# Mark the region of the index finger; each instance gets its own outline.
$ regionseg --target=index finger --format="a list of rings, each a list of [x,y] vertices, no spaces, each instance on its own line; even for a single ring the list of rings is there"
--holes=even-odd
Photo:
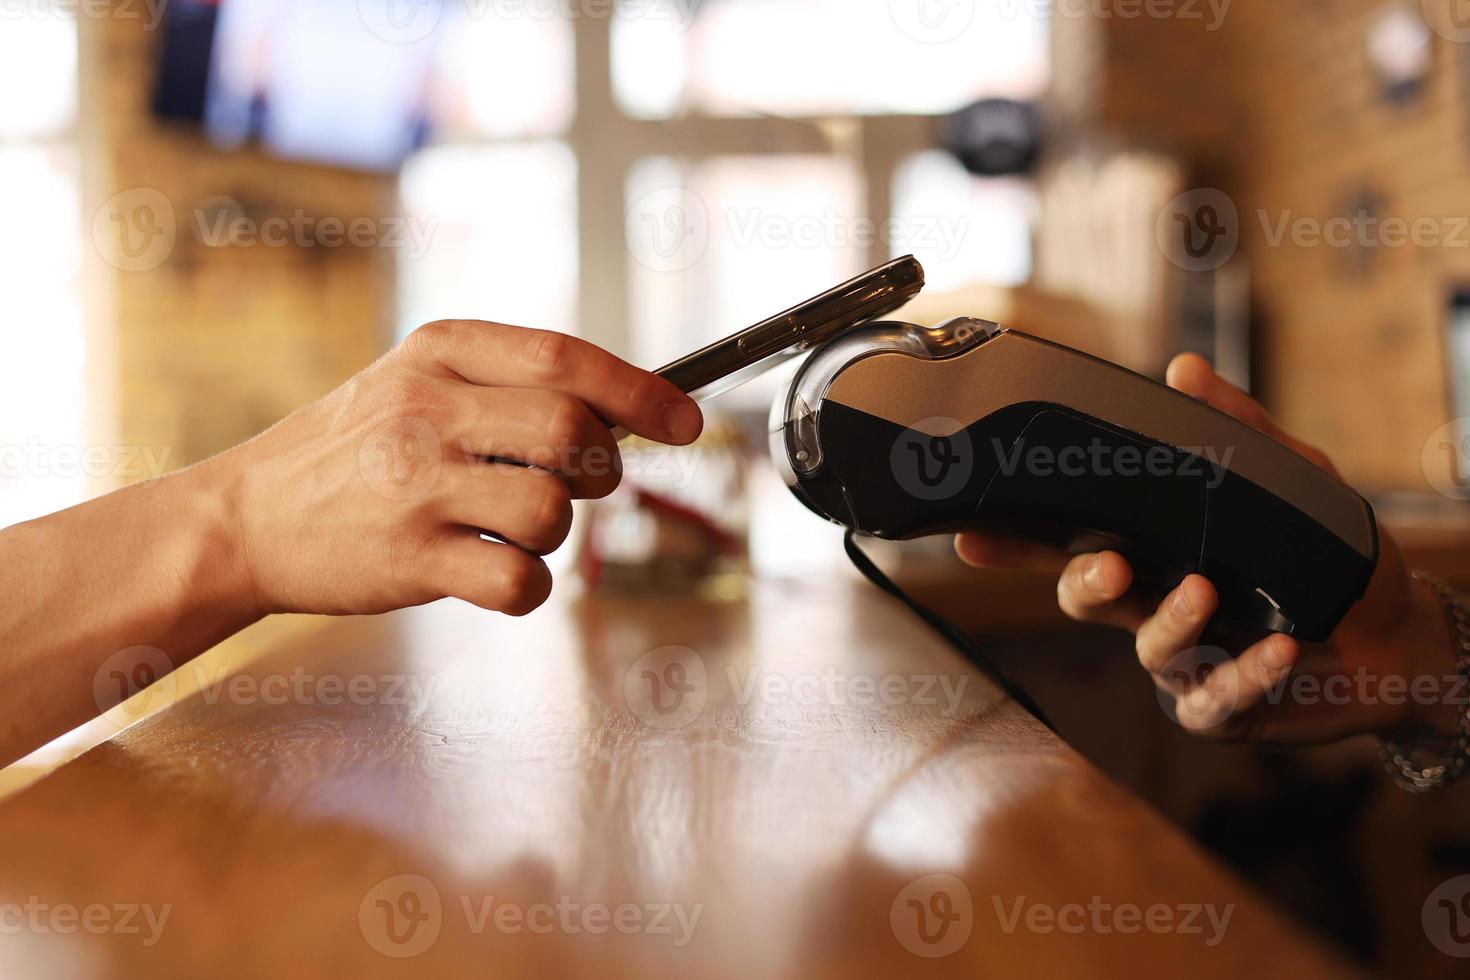
[[[581,400],[606,421],[653,440],[682,446],[695,440],[702,429],[703,417],[695,402],[666,379],[636,367],[586,341],[561,333],[472,320],[445,320],[423,326],[410,338],[433,362],[473,384],[487,386],[540,387],[564,392]]]

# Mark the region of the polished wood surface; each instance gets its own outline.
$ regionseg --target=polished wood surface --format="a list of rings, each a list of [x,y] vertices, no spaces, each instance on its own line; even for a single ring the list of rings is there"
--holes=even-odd
[[[122,733],[0,805],[0,976],[146,977],[755,976],[1343,976],[1342,964],[986,683],[896,603],[862,586],[762,583],[746,602],[565,598],[520,621],[449,603],[375,619],[348,620],[272,653]]]

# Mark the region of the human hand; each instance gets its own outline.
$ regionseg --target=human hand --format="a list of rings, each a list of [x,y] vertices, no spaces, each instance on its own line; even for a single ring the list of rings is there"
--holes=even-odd
[[[681,446],[698,438],[703,420],[696,403],[668,382],[571,336],[477,321],[450,320],[423,325],[398,347],[320,401],[301,409],[260,436],[199,466],[222,499],[259,611],[372,614],[452,596],[512,615],[528,614],[549,596],[552,578],[541,557],[561,546],[570,531],[573,499],[605,497],[622,477],[619,452],[610,423],[657,441]],[[482,530],[500,541],[482,540]]]
[[[1130,591],[1134,571],[1116,551],[1070,556],[1050,548],[984,534],[960,534],[955,549],[967,564],[985,567],[1032,567],[1059,571],[1058,601],[1065,614],[1078,621],[1114,625],[1135,633],[1138,660],[1174,704],[1172,713],[1187,730],[1214,737],[1303,744],[1323,742],[1363,733],[1402,737],[1445,736],[1455,733],[1458,687],[1450,637],[1436,598],[1409,578],[1395,540],[1380,527],[1380,560],[1364,597],[1355,605],[1326,643],[1304,644],[1278,633],[1225,655],[1200,646],[1201,635],[1220,603],[1216,589],[1203,575],[1190,575],[1154,608]],[[1283,432],[1256,401],[1215,374],[1203,358],[1184,354],[1169,365],[1168,384],[1271,436],[1335,476],[1338,472],[1324,454]],[[1410,686],[1419,679],[1430,679],[1418,694]]]

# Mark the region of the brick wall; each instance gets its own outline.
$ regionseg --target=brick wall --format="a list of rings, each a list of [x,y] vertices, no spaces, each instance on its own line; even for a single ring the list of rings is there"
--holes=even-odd
[[[1240,210],[1243,256],[1249,264],[1257,313],[1258,388],[1285,426],[1331,452],[1349,479],[1368,489],[1426,489],[1421,452],[1432,431],[1450,417],[1444,344],[1446,294],[1453,284],[1470,282],[1470,232],[1461,232],[1460,246],[1348,248],[1271,242],[1266,230],[1283,220],[1350,218],[1366,196],[1380,219],[1434,219],[1447,234],[1470,209],[1470,136],[1465,95],[1470,46],[1434,35],[1434,69],[1418,99],[1397,105],[1383,99],[1367,62],[1366,39],[1371,17],[1389,5],[1385,0],[1338,0],[1329,6],[1276,0],[1234,0],[1219,30],[1209,31],[1204,21],[1107,18],[1102,123],[1131,141],[1176,153],[1193,165],[1196,183],[1225,189]]]
[[[322,394],[372,360],[388,343],[393,296],[391,250],[373,247],[208,246],[199,231],[199,212],[208,224],[222,212],[256,221],[301,213],[311,220],[383,217],[394,207],[393,185],[389,178],[269,159],[256,151],[229,153],[214,149],[194,127],[159,123],[149,111],[157,37],[138,16],[81,17],[84,214],[95,245],[88,266],[94,380],[105,404],[99,417],[122,444],[170,447],[172,464],[183,465],[227,448]],[[121,268],[109,244],[109,221],[131,222],[135,203],[156,190],[173,210],[174,245],[157,264],[144,269]]]

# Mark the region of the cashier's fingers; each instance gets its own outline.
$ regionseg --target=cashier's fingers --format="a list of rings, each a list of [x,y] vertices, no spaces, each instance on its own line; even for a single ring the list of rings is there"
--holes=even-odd
[[[1194,354],[1182,354],[1173,359],[1167,370],[1167,381],[1170,386],[1207,404],[1262,432],[1301,455],[1333,475],[1340,477],[1335,467],[1322,451],[1295,438],[1285,432],[1256,400],[1218,375],[1204,358]]]
[[[1115,625],[1135,632],[1147,615],[1127,594],[1133,580],[1133,572],[1127,561],[1117,552],[1078,555],[1068,562],[1058,581],[1057,592],[1060,608],[1071,618],[1077,621]]]
[[[1218,665],[1198,682],[1176,692],[1175,721],[1195,734],[1230,740],[1257,740],[1270,737],[1271,695],[1278,690],[1301,658],[1300,644],[1292,638],[1281,634],[1273,634],[1249,647],[1233,659],[1220,656]],[[1169,678],[1155,676],[1161,687],[1168,687]]]
[[[1141,665],[1152,674],[1159,674],[1181,652],[1197,645],[1207,623],[1218,607],[1218,594],[1212,584],[1203,576],[1195,574],[1189,576],[1162,601],[1156,611],[1137,629],[1136,650]]]
[[[518,617],[528,614],[543,604],[551,593],[552,579],[550,571],[541,559],[514,545],[483,540],[478,529],[455,528],[447,531],[424,550],[422,562],[429,589],[439,596],[455,597],[486,609]]]

